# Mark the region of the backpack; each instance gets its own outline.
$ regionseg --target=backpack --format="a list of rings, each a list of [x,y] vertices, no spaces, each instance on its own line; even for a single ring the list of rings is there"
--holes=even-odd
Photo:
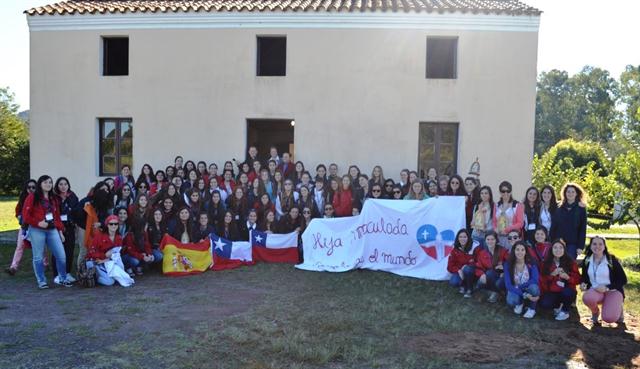
[[[86,262],[83,262],[78,266],[77,279],[80,286],[87,288],[92,288],[96,286],[96,277],[97,271],[95,265],[91,267],[87,267]]]

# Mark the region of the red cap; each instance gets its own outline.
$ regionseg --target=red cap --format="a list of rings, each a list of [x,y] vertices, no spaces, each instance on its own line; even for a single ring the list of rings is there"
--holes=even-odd
[[[105,226],[106,226],[112,221],[119,222],[119,220],[118,216],[114,215],[111,215],[107,217],[105,221]]]

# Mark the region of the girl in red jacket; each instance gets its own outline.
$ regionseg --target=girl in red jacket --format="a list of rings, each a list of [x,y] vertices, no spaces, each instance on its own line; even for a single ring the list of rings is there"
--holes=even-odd
[[[541,307],[548,309],[554,309],[555,319],[559,321],[568,319],[571,306],[576,297],[576,287],[580,281],[580,276],[576,262],[567,254],[565,243],[559,239],[554,241],[550,252],[546,256],[542,265],[541,276],[541,282],[542,298],[540,303]]]
[[[464,273],[463,269],[473,264],[474,254],[475,248],[473,247],[471,235],[467,229],[462,229],[457,233],[454,245],[454,247],[448,259],[447,269],[451,276],[449,282],[452,287],[459,287],[459,291],[461,294],[467,292],[463,285]]]
[[[335,217],[344,217],[352,215],[352,194],[351,177],[348,175],[344,175],[341,180],[342,184],[339,188],[338,192],[334,194],[333,205],[335,212]]]
[[[28,225],[28,231],[27,239],[32,243],[33,266],[39,289],[49,289],[44,272],[44,267],[42,257],[46,245],[54,255],[56,260],[61,285],[71,287],[71,282],[67,279],[66,266],[66,257],[63,244],[64,238],[64,226],[61,220],[59,202],[53,191],[53,182],[51,177],[47,175],[43,175],[37,180],[35,192],[30,194],[26,197],[22,211],[22,219],[24,223]]]
[[[545,260],[551,249],[551,245],[548,241],[548,232],[546,228],[542,225],[538,225],[536,229],[534,234],[535,244],[534,246],[528,245],[527,248],[529,254],[532,260],[536,262],[539,270],[542,274],[542,267]]]
[[[503,263],[508,259],[508,251],[498,243],[498,238],[496,232],[490,231],[485,234],[485,246],[478,251],[475,260],[475,276],[478,280],[477,287],[481,289],[486,289],[490,291],[488,301],[492,303],[497,302],[498,292],[504,289],[503,270],[504,272]]]
[[[106,232],[99,232],[93,238],[86,255],[87,267],[92,268],[95,264],[97,275],[97,282],[102,285],[109,286],[115,284],[115,279],[109,276],[104,263],[111,259],[115,247],[123,247],[123,240],[118,231],[120,224],[118,216],[111,215],[106,218],[105,223]],[[124,269],[121,260],[116,266]]]
[[[5,271],[7,273],[12,276],[16,273],[22,259],[23,253],[25,248],[30,248],[30,243],[25,238],[28,225],[23,222],[22,215],[22,211],[25,200],[28,195],[35,192],[37,183],[35,179],[29,179],[26,183],[19,197],[19,199],[15,208],[15,216],[18,220],[20,227],[18,234],[16,247],[11,264]],[[43,257],[43,265],[48,268],[48,259],[46,253]]]

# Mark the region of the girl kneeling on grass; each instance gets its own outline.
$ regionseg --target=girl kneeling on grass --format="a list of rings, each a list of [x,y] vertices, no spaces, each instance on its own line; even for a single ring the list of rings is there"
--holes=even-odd
[[[576,297],[576,286],[580,281],[580,276],[576,262],[568,255],[564,241],[559,239],[554,241],[551,250],[545,258],[541,268],[541,283],[542,298],[540,302],[541,306],[546,309],[553,309],[556,320],[561,321],[569,318],[569,310]]]
[[[600,324],[598,320],[600,311],[598,305],[602,304],[602,317],[605,322],[610,323],[616,322],[620,323],[624,323],[623,303],[625,298],[624,291],[624,286],[627,282],[627,277],[617,258],[608,252],[605,239],[597,236],[592,238],[582,266],[582,279],[581,288],[584,292],[583,297],[583,302],[592,311],[592,321],[594,325]]]
[[[117,274],[123,278],[118,278],[118,282],[122,285],[126,287],[133,283],[133,279],[127,278],[128,276],[124,270],[124,266],[120,257],[115,257],[114,253],[119,253],[123,244],[123,240],[118,231],[120,224],[118,216],[114,215],[109,215],[104,222],[108,232],[99,232],[93,238],[86,256],[88,269],[96,265],[97,282],[102,285],[109,286],[113,285],[117,279],[113,277],[116,273],[110,268],[119,269]]]
[[[510,252],[508,261],[504,266],[504,279],[507,292],[506,300],[508,305],[513,308],[514,313],[518,315],[522,313],[524,307],[524,303],[529,300],[527,309],[523,317],[529,319],[535,317],[537,301],[540,299],[539,274],[537,264],[531,259],[527,251],[527,247],[523,241],[518,241],[513,246]]]
[[[451,273],[449,284],[454,287],[459,287],[459,293],[465,293],[466,291],[463,283],[464,277],[464,268],[472,264],[474,257],[474,250],[477,250],[472,246],[473,241],[467,229],[462,229],[458,231],[454,244],[454,247],[449,257],[447,268],[448,272]]]
[[[488,300],[491,304],[497,302],[498,296],[498,292],[504,288],[503,271],[503,262],[507,261],[508,252],[505,248],[498,244],[498,234],[494,231],[488,231],[485,235],[485,245],[477,251],[474,268],[466,268],[464,273],[467,290],[464,297],[470,297],[471,289],[474,280],[477,279],[477,288],[490,290],[490,295]]]

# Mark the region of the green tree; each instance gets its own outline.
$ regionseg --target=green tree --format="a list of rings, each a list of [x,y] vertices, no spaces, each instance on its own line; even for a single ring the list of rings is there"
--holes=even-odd
[[[549,72],[543,72],[539,77],[537,85],[535,141],[535,152],[541,154],[562,139],[573,138],[580,140],[590,140],[603,144],[612,140],[621,125],[620,114],[616,108],[619,98],[619,84],[607,71],[597,68],[586,66],[582,71],[571,77],[564,71],[553,70]]]
[[[621,101],[624,105],[624,132],[638,145],[640,145],[640,65],[636,66],[628,65],[620,77],[620,91]]]
[[[10,92],[8,88],[0,88],[0,168],[2,168],[3,174],[0,178],[0,194],[16,194],[29,176],[29,134],[25,123],[17,117],[19,106],[15,103],[13,93]]]

